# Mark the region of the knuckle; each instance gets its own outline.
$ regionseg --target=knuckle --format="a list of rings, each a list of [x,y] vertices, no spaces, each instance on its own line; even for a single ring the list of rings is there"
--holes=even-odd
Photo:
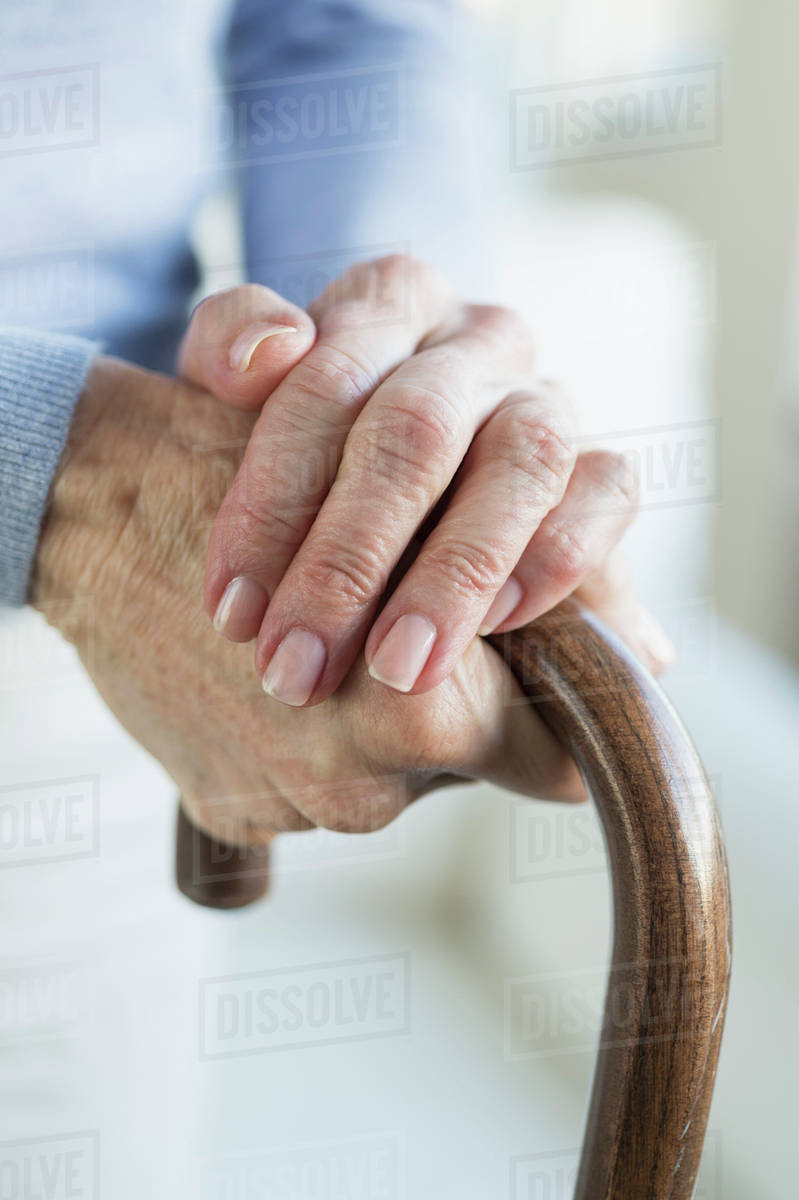
[[[575,452],[559,431],[550,425],[539,424],[528,431],[530,449],[534,460],[553,481],[558,488],[562,488],[567,480],[575,461]]]
[[[388,442],[404,449],[409,460],[422,467],[449,457],[452,448],[459,440],[463,425],[463,419],[455,402],[442,391],[418,386],[403,385],[383,410],[381,421],[382,430]]]
[[[329,285],[309,307],[309,314],[326,330],[334,330],[345,326],[362,328],[381,320],[407,320],[417,300],[444,306],[455,301],[451,285],[436,268],[406,253],[396,253],[354,263]]]
[[[449,304],[453,298],[451,286],[444,276],[433,266],[407,253],[394,253],[380,258],[369,264],[371,297],[377,306],[393,313],[396,320],[399,315],[408,316],[419,300],[441,305]]]
[[[527,322],[517,310],[501,305],[472,305],[470,310],[477,332],[486,337],[504,344],[509,342],[527,346],[532,349],[534,340],[532,332]]]
[[[506,370],[512,368],[514,373],[528,376],[533,370],[535,355],[535,344],[532,332],[521,314],[507,307],[490,305],[486,306],[471,306],[468,310],[472,335],[484,344],[493,355],[500,355]]]
[[[444,576],[459,595],[471,597],[477,596],[481,598],[496,589],[497,581],[501,579],[503,574],[503,567],[496,555],[486,547],[458,542],[450,542],[429,553],[428,565],[436,572]]]
[[[325,299],[333,305],[324,318],[326,327],[334,327],[342,323],[358,326],[372,322],[382,312],[395,312],[403,299],[407,299],[415,289],[429,289],[437,274],[432,268],[407,254],[395,253],[375,259],[358,262],[349,267],[339,279],[326,290]]]
[[[292,385],[314,404],[332,405],[351,419],[352,408],[357,408],[378,383],[376,370],[372,365],[351,352],[330,344],[319,345],[298,364],[294,367],[291,377]]]
[[[465,403],[465,391],[469,383],[469,379],[465,365],[463,351],[457,345],[444,341],[429,345],[424,345],[423,352],[425,370],[429,379],[446,380],[449,391],[457,391],[461,403]]]
[[[510,409],[502,424],[498,439],[500,454],[509,460],[514,467],[522,471],[551,499],[558,499],[564,491],[576,459],[576,452],[553,422],[545,423],[530,409],[522,404]]]
[[[378,552],[368,547],[342,541],[334,548],[316,552],[303,570],[303,582],[310,596],[325,598],[325,602],[337,610],[354,611],[358,612],[372,603],[384,585],[387,572]]]
[[[341,294],[337,295],[333,306],[324,312],[320,319],[320,327],[326,337],[336,337],[346,333],[367,331],[390,317],[386,306],[381,304],[374,287],[370,287],[368,294],[364,294],[366,285],[355,296],[343,294],[344,287],[352,288],[352,281],[342,280],[340,287]]]
[[[380,280],[390,287],[400,283],[406,283],[412,286],[417,285],[423,286],[437,274],[431,266],[407,253],[396,252],[379,258],[373,261],[372,268]]]
[[[588,565],[589,551],[584,539],[573,527],[554,527],[548,531],[545,538],[544,555],[544,568],[549,577],[562,587],[572,587],[580,580]]]
[[[638,475],[628,456],[617,452],[597,450],[587,452],[582,456],[585,468],[592,482],[610,496],[611,500],[617,500],[623,509],[628,509],[634,512],[638,505],[640,485]]]
[[[236,513],[236,530],[238,537],[251,553],[255,552],[258,562],[262,563],[262,555],[267,547],[271,551],[295,547],[303,534],[303,530],[297,523],[290,520],[274,505],[270,505],[269,498],[265,496],[258,499],[245,491],[235,497]]]

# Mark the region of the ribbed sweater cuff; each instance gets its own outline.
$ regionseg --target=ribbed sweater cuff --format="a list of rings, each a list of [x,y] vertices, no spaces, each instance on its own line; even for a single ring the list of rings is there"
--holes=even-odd
[[[91,363],[98,350],[98,344],[70,336],[0,327],[0,605],[24,605],[39,532],[52,479],[65,444],[75,407],[84,385]]]

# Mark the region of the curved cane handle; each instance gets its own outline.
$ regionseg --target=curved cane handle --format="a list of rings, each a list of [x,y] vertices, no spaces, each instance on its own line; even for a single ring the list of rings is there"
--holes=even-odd
[[[729,984],[731,921],[726,857],[716,807],[701,762],[681,722],[661,690],[623,644],[592,614],[570,599],[525,628],[487,639],[505,658],[526,696],[575,758],[604,827],[614,898],[614,942],[604,1014],[575,1200],[690,1200],[693,1194],[714,1082]],[[225,847],[216,847],[181,817],[178,841],[178,881],[182,891],[201,903],[227,907],[245,903],[266,891],[266,867],[261,847],[227,854],[232,870],[224,870]],[[196,882],[197,863],[211,878]]]
[[[693,1194],[713,1087],[728,993],[731,958],[731,910],[725,850],[716,807],[704,770],[686,731],[664,694],[625,646],[593,614],[569,600],[521,631],[491,639],[546,722],[570,749],[598,811],[605,834],[614,899],[614,942],[605,1009],[575,1200],[690,1200]]]

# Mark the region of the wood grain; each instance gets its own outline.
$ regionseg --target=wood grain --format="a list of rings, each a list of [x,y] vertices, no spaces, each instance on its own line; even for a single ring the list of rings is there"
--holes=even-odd
[[[699,757],[669,701],[624,645],[589,612],[570,600],[521,631],[490,640],[504,655],[526,694],[555,733],[568,745],[596,805],[604,829],[614,896],[614,941],[605,1010],[575,1198],[579,1200],[691,1200],[700,1158],[715,1075],[729,987],[731,923],[726,857],[715,803]]]
[[[717,810],[702,764],[682,724],[662,691],[617,637],[592,614],[570,599],[523,629],[487,639],[506,659],[530,703],[570,750],[580,768],[603,825],[614,897],[614,940],[606,1000],[575,1200],[691,1200],[702,1150],[724,1022],[731,962],[731,912],[726,858]],[[213,847],[183,816],[178,829],[178,884],[191,899],[218,907],[239,906],[264,893],[268,869],[263,849]]]

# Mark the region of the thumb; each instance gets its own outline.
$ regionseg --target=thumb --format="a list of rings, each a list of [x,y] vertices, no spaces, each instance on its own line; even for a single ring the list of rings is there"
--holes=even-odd
[[[178,353],[178,373],[184,379],[210,392],[221,401],[236,408],[248,410],[259,409],[293,366],[302,359],[315,341],[316,328],[308,314],[265,286],[247,284],[210,296],[195,309]]]

